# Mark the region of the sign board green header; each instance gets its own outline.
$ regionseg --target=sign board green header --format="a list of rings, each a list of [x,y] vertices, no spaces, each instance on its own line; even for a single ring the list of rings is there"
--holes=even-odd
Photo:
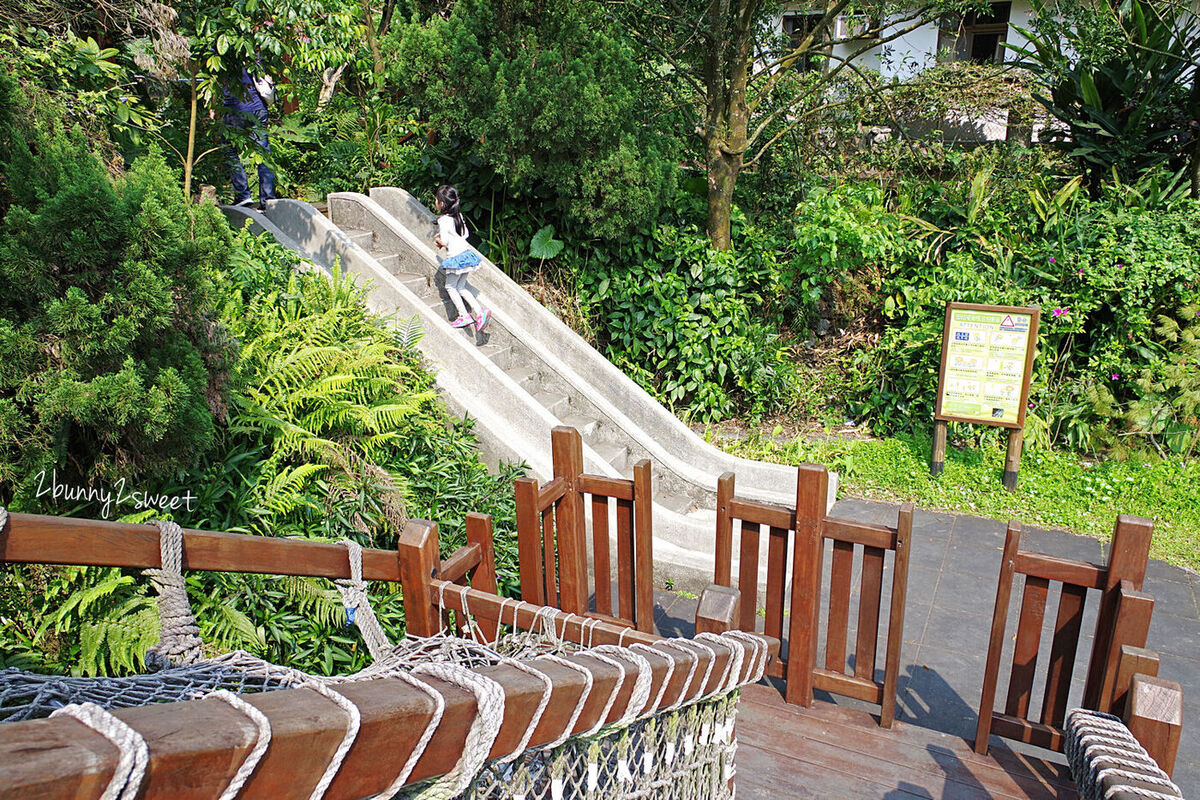
[[[951,303],[947,307],[935,419],[961,421],[1015,428],[1023,427],[1039,318],[1039,309]]]

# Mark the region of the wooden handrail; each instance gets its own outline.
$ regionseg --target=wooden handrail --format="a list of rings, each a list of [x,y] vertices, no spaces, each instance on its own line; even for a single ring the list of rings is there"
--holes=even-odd
[[[541,487],[538,495],[537,506],[539,512],[543,512],[560,500],[566,494],[568,487],[566,481],[560,478],[554,478]]]
[[[161,566],[159,529],[154,526],[74,518],[12,513],[8,525],[0,535],[0,562],[136,568],[156,568]],[[347,549],[339,544],[275,537],[196,530],[188,529],[183,534],[183,568],[193,570],[311,576],[335,579],[350,577]],[[395,551],[363,548],[363,577],[367,580],[400,581],[400,568]]]
[[[468,572],[478,566],[482,560],[482,550],[477,544],[469,544],[460,548],[453,554],[442,562],[439,572],[440,578],[451,583],[456,583],[465,578]]]
[[[1031,577],[1060,581],[1082,587],[1094,589],[1103,589],[1107,570],[1105,566],[1082,561],[1027,551],[1019,551],[1014,560],[1014,571]]]
[[[217,796],[245,757],[254,738],[248,718],[218,700],[199,700],[118,710],[114,715],[143,735],[149,746],[150,762],[142,800],[198,800]],[[0,725],[0,798],[98,798],[116,766],[118,752],[106,739],[66,717]],[[266,714],[272,729],[271,747],[242,791],[242,796],[290,800],[308,797],[345,732],[345,713],[323,696],[305,688],[246,695],[242,698]],[[382,792],[407,761],[433,711],[427,695],[397,679],[380,679],[340,684],[337,690],[357,705],[362,715],[360,731],[326,797],[332,800],[349,800]],[[718,689],[731,651],[709,642],[716,655],[714,669],[706,670],[713,656],[698,648],[694,657],[673,649],[638,650],[651,663],[652,685],[643,713],[651,710],[670,668],[670,680],[656,709],[702,693],[688,683],[688,675],[710,674],[703,693]],[[427,677],[446,699],[443,720],[408,780],[412,783],[448,772],[462,751],[477,702],[469,692]],[[505,756],[519,744],[542,695],[542,682],[513,666],[501,665],[476,670],[500,683],[505,695],[505,717],[489,757]],[[550,701],[528,745],[535,748],[561,736],[583,691],[585,679],[578,671],[540,660],[536,667],[553,681]],[[584,654],[565,657],[589,669],[595,680],[572,733],[592,729],[606,705],[621,670]],[[612,722],[625,713],[635,682],[625,680],[605,719]],[[483,593],[471,589],[471,604],[484,603]],[[746,659],[741,677],[747,677],[752,666]],[[537,610],[525,608],[519,616],[535,615]]]

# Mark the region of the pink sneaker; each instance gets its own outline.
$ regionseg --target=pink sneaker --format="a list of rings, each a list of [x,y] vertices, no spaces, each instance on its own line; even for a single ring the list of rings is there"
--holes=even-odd
[[[451,326],[455,328],[463,328],[472,324],[473,320],[471,317],[463,315],[455,319],[450,322]]]
[[[477,332],[482,333],[485,329],[490,321],[491,315],[490,310],[484,309],[474,317],[474,320]]]

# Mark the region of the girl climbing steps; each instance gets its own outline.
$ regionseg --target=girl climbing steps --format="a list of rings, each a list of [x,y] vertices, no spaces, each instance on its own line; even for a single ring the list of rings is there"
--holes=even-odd
[[[438,215],[438,233],[435,237],[435,244],[440,248],[444,247],[448,253],[439,265],[445,276],[446,290],[458,313],[458,317],[450,322],[453,327],[462,328],[474,324],[477,333],[483,333],[490,320],[491,312],[480,304],[474,288],[469,283],[469,273],[479,268],[481,260],[467,242],[468,228],[461,214],[461,201],[456,187],[444,184],[435,191],[435,204]],[[468,313],[467,305],[471,306],[473,313]]]

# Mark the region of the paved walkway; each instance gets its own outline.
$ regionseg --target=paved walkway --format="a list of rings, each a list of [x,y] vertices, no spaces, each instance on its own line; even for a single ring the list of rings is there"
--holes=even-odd
[[[903,650],[898,687],[898,719],[972,740],[974,736],[990,626],[1006,523],[962,515],[919,512],[915,516]],[[1185,694],[1184,727],[1174,778],[1187,797],[1200,795],[1200,576],[1158,561],[1151,561],[1144,587],[1156,600],[1148,645],[1162,656],[1160,676],[1180,683]],[[1061,532],[1024,527],[1021,548],[1099,563],[1108,558],[1105,542]],[[692,598],[667,592],[656,593],[656,624],[663,635],[691,635],[696,603]],[[833,515],[868,522],[895,524],[897,506],[848,498],[836,504]],[[1085,633],[1094,629],[1094,599],[1082,624]],[[1082,691],[1082,675],[1076,681],[1069,701],[1077,705]],[[1088,634],[1080,646],[1080,660],[1086,662],[1092,639]],[[1039,662],[1044,666],[1049,644],[1043,644]],[[1019,595],[1014,595],[1013,614],[1019,606]],[[855,702],[836,697],[836,702],[850,704]]]

